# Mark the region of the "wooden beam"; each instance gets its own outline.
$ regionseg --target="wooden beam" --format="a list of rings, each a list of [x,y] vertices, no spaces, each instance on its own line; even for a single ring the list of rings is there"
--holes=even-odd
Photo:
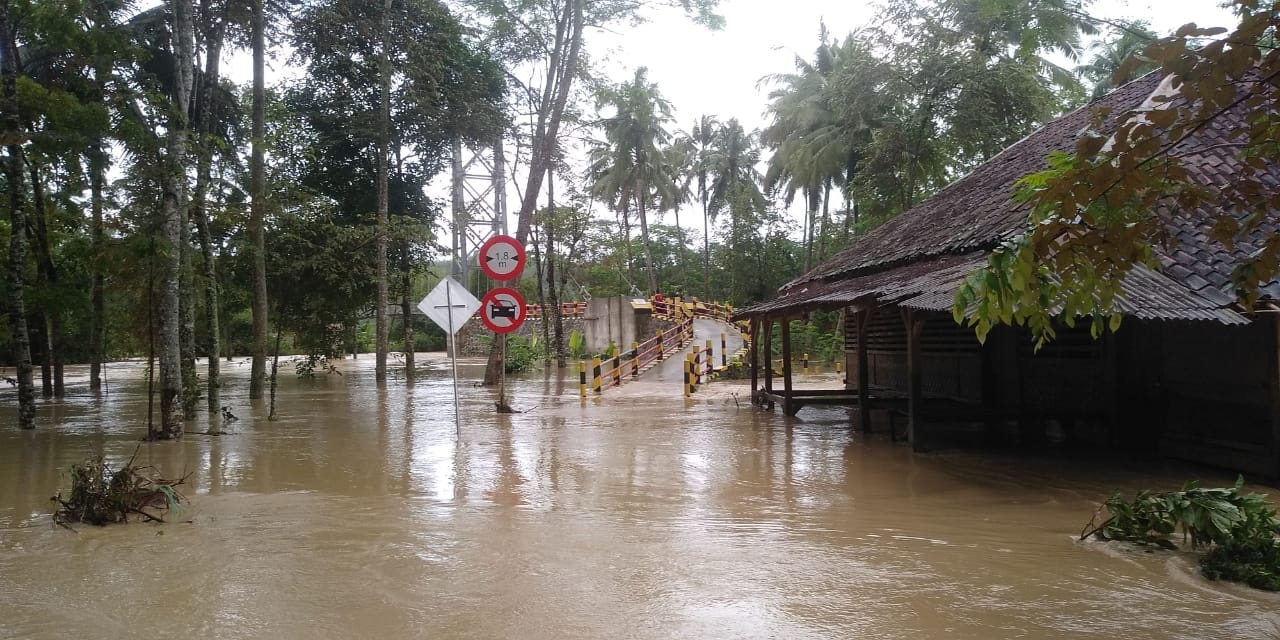
[[[793,388],[791,357],[791,340],[790,323],[786,321],[781,322],[782,347],[784,390],[783,412],[786,416],[794,415],[795,411],[798,411],[799,407],[794,407],[794,412],[790,397],[792,396]]]
[[[875,309],[865,309],[857,312],[856,321],[857,379],[861,428],[864,433],[869,433],[871,429],[871,408],[869,402],[869,359],[867,351],[867,332],[869,321]]]
[[[922,358],[920,341],[924,320],[920,312],[903,308],[901,312],[905,327],[908,357],[908,414],[907,437],[914,451],[925,451],[920,414],[923,396],[922,389]]]

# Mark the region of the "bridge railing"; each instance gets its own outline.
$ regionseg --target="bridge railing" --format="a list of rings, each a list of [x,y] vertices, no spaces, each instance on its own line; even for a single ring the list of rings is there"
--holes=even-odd
[[[713,318],[728,322],[733,310],[732,305],[716,302],[706,302],[700,301],[696,298],[668,297],[653,296],[649,300],[653,308],[653,315],[674,320],[682,320],[688,317]]]
[[[653,316],[679,321],[692,317],[719,319],[728,322],[734,308],[731,304],[716,302],[703,302],[695,298],[686,298],[676,297],[670,298],[653,296],[648,299],[653,309]],[[582,301],[560,303],[560,312],[562,317],[581,317],[585,315],[588,302]],[[526,318],[539,318],[544,316],[542,305],[526,303]]]
[[[585,315],[588,304],[584,301],[577,301],[559,304],[561,317],[581,317]],[[543,315],[542,305],[534,304],[526,304],[526,317],[531,318],[541,318]]]
[[[628,352],[616,352],[610,357],[596,357],[589,361],[584,359],[579,361],[579,377],[580,397],[586,398],[589,389],[592,394],[601,394],[605,388],[621,386],[624,377],[636,378],[645,370],[686,347],[693,339],[693,329],[692,318],[688,318],[672,329],[658,332],[651,338],[643,342],[634,342]]]

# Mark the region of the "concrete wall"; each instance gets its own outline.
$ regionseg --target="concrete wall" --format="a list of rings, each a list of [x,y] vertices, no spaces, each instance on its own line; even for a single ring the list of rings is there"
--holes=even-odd
[[[622,351],[630,349],[632,342],[641,342],[653,336],[651,311],[647,310],[634,310],[628,298],[616,296],[608,298],[595,298],[588,302],[586,313],[583,320],[585,347],[588,352],[604,352],[612,342]]]

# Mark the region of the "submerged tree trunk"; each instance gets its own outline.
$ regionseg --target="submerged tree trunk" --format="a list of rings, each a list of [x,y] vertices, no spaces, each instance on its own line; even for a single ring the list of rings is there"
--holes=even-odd
[[[225,20],[221,20],[207,29],[205,40],[206,57],[204,78],[199,98],[198,153],[195,189],[192,201],[192,216],[195,222],[201,251],[207,342],[207,410],[215,415],[220,409],[220,369],[221,341],[219,317],[220,307],[216,265],[210,228],[207,197],[212,167],[213,142],[211,138],[213,114],[212,105],[220,74],[220,58]]]
[[[544,366],[549,368],[552,355],[550,349],[549,334],[549,310],[547,302],[546,271],[546,263],[540,242],[546,231],[547,213],[540,217],[542,223],[535,223],[535,229],[541,229],[541,235],[535,231],[531,234],[532,260],[535,272],[536,288],[536,302],[541,311],[539,323],[542,343],[544,345],[543,356]]]
[[[187,196],[185,169],[184,168],[183,187],[180,192],[179,259],[179,348],[183,398],[182,411],[184,419],[193,419],[196,413],[196,404],[199,398],[198,379],[195,368],[194,282],[193,273],[191,239],[191,223],[190,202]]]
[[[183,385],[180,347],[181,317],[180,307],[181,229],[188,219],[182,206],[185,202],[186,165],[189,103],[193,72],[191,62],[193,58],[192,8],[190,0],[175,0],[172,5],[174,15],[175,51],[174,69],[175,73],[174,103],[168,124],[168,150],[165,159],[161,208],[161,242],[158,252],[160,259],[160,294],[159,298],[160,336],[158,348],[160,376],[161,424],[148,435],[152,439],[175,439],[181,437],[183,428]]]
[[[35,403],[33,373],[25,300],[26,278],[26,230],[25,192],[23,168],[25,163],[24,151],[22,147],[16,95],[16,49],[11,20],[9,0],[0,0],[0,94],[0,131],[6,143],[7,156],[4,162],[10,223],[7,309],[10,317],[18,392],[18,426],[22,429],[33,429],[35,425]]]
[[[33,163],[28,166],[31,183],[32,206],[28,216],[29,228],[33,233],[34,246],[37,265],[37,282],[40,289],[56,290],[58,283],[57,268],[53,261],[47,221],[47,211],[44,185],[38,165]],[[63,397],[64,387],[62,376],[63,368],[61,353],[62,320],[57,300],[46,299],[40,313],[42,320],[41,343],[41,393],[44,398]]]
[[[412,274],[409,261],[406,257],[401,274],[402,295],[401,304],[404,343],[403,350],[405,362],[405,373],[407,381],[413,381],[415,374],[415,343],[412,295]],[[405,251],[408,256],[408,246]]]
[[[250,162],[251,182],[251,201],[249,232],[254,273],[252,315],[253,335],[251,374],[249,398],[262,399],[265,387],[268,314],[265,256],[265,225],[266,195],[264,162],[265,128],[265,18],[263,0],[253,0],[252,29],[253,82],[252,97],[252,146]]]
[[[544,339],[548,356],[547,361],[549,365],[551,356],[555,356],[557,367],[562,368],[566,365],[562,339],[562,324],[556,287],[555,248],[557,213],[554,194],[554,172],[549,170],[547,178],[548,202],[548,215],[544,223],[545,245],[544,259],[545,265],[546,299],[543,316]]]
[[[388,156],[390,131],[389,117],[391,72],[388,48],[390,44],[389,27],[391,0],[384,0],[382,20],[382,40],[379,58],[380,98],[377,124],[378,128],[377,150],[378,156],[376,161],[377,175],[376,272],[377,287],[375,320],[376,340],[375,381],[379,384],[385,384],[388,346],[387,308],[388,302],[387,235],[388,220],[389,180]]]
[[[105,359],[105,281],[103,270],[105,235],[103,224],[103,194],[106,170],[106,157],[100,141],[93,145],[89,152],[91,200],[90,256],[91,286],[91,308],[89,328],[90,374],[90,392],[97,392],[102,389],[102,366]]]

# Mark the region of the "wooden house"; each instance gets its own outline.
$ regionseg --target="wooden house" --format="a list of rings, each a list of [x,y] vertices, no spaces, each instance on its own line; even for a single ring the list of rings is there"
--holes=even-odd
[[[1119,330],[1094,340],[1086,322],[1059,331],[1056,339],[1037,352],[1026,330],[999,326],[980,344],[972,329],[957,325],[951,316],[955,293],[965,275],[985,265],[990,251],[1027,228],[1028,208],[1012,199],[1018,179],[1045,168],[1051,151],[1073,151],[1078,134],[1090,125],[1095,107],[1121,115],[1145,104],[1162,80],[1151,74],[1043,127],[911,209],[861,237],[849,247],[785,286],[776,299],[743,309],[735,317],[751,322],[753,400],[771,408],[777,403],[788,415],[815,403],[856,405],[862,428],[870,428],[872,411],[884,411],[904,424],[906,434],[915,448],[929,448],[958,433],[1003,441],[1062,440],[1130,450],[1151,451],[1248,472],[1280,477],[1280,324],[1268,300],[1280,300],[1280,287],[1274,283],[1262,287],[1263,304],[1248,313],[1239,306],[1231,284],[1232,270],[1276,225],[1268,224],[1230,249],[1208,239],[1205,215],[1189,212],[1170,219],[1170,233],[1177,241],[1159,251],[1162,269],[1135,268],[1122,285],[1124,322]],[[816,310],[843,310],[849,374],[844,388],[800,391],[791,382],[788,322]],[[1229,179],[1234,150],[1211,125],[1199,134],[1205,140],[1183,159],[1193,174],[1206,181]],[[771,366],[760,366],[756,352],[768,353],[775,339],[783,341],[784,369],[778,382]]]

